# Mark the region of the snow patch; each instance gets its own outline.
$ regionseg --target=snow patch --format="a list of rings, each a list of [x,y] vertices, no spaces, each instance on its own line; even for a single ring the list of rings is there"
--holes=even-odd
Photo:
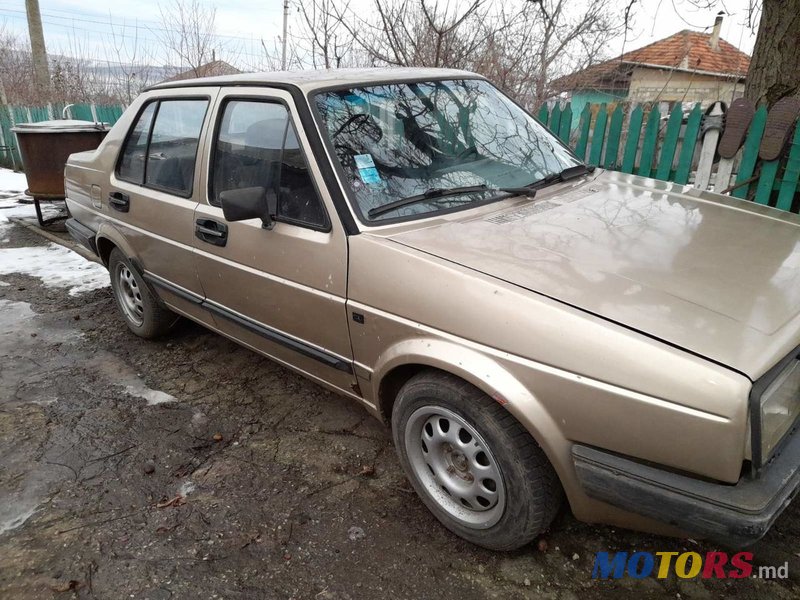
[[[11,226],[8,218],[19,218],[29,221],[36,222],[35,206],[32,202],[32,198],[23,194],[19,194],[8,197],[3,197],[4,193],[0,191],[0,229],[7,228]],[[42,202],[40,205],[44,219],[65,215],[63,202],[56,203]]]
[[[25,174],[12,171],[11,169],[0,168],[0,191],[21,193],[27,189],[27,180]]]
[[[0,333],[7,333],[18,328],[20,322],[36,316],[38,314],[30,308],[30,304],[24,302],[20,302],[4,299],[0,299]]]
[[[183,482],[178,491],[179,496],[187,497],[188,495],[196,490],[196,486],[194,482],[188,480]]]
[[[16,508],[12,507],[4,512],[2,520],[0,520],[0,534],[13,530],[21,526],[37,511],[38,503],[36,504],[24,504]]]
[[[126,385],[125,390],[129,395],[138,397],[146,400],[149,406],[177,401],[175,397],[167,393],[149,388],[140,381],[138,381],[133,384]]]
[[[45,286],[69,288],[69,294],[73,296],[86,292],[107,287],[109,283],[109,274],[103,266],[87,260],[70,249],[52,243],[45,246],[0,249],[0,275],[15,273],[23,274],[39,278]]]

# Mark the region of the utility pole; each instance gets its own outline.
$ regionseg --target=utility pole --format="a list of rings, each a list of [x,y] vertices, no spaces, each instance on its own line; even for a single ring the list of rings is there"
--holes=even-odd
[[[287,31],[288,27],[289,5],[289,0],[284,0],[283,11],[283,24],[282,47],[282,70],[286,71],[287,67]]]
[[[50,77],[42,24],[38,0],[25,0],[28,25],[34,70],[36,89],[37,93],[40,97],[40,102],[46,102],[50,86]]]

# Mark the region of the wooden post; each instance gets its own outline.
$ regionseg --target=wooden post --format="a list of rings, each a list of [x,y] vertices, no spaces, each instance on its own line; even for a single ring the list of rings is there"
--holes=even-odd
[[[41,17],[38,0],[25,0],[27,18],[33,63],[37,95],[40,102],[49,96],[50,84],[50,77]]]
[[[721,193],[730,186],[730,183],[733,169],[736,158],[728,158],[730,159],[721,158],[718,164],[717,173],[715,180],[714,191],[717,193]],[[741,153],[737,153],[738,156]]]
[[[706,132],[703,139],[699,162],[695,180],[694,187],[703,190],[707,190],[709,186],[713,164],[717,146],[720,136],[721,131],[717,129],[713,129]],[[708,114],[712,117],[719,117],[724,114],[721,102],[716,102]]]

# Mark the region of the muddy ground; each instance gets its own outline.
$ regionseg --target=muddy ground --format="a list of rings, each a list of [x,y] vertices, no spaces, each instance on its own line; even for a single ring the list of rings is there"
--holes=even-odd
[[[414,598],[793,598],[800,594],[800,562],[797,542],[800,531],[800,506],[792,505],[762,542],[753,548],[757,562],[779,565],[789,562],[789,580],[678,580],[673,573],[668,579],[592,581],[593,554],[599,550],[704,551],[716,549],[713,544],[663,538],[579,523],[565,510],[538,544],[511,554],[490,553],[461,541],[438,524],[411,491],[398,466],[388,431],[358,406],[198,326],[182,322],[170,337],[151,343],[129,334],[116,310],[108,288],[71,296],[65,288],[48,287],[36,278],[11,273],[0,277],[0,595],[10,599],[79,597],[112,599],[287,598],[331,599]],[[4,229],[0,249],[50,243],[16,224]]]

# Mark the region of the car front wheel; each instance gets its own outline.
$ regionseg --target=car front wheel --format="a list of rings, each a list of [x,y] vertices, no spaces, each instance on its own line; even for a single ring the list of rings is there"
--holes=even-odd
[[[472,385],[446,373],[427,370],[412,378],[401,389],[392,411],[393,436],[403,468],[419,496],[440,522],[459,536],[480,546],[495,550],[512,550],[529,543],[548,527],[560,505],[562,493],[557,477],[544,453],[527,431],[501,406]]]

